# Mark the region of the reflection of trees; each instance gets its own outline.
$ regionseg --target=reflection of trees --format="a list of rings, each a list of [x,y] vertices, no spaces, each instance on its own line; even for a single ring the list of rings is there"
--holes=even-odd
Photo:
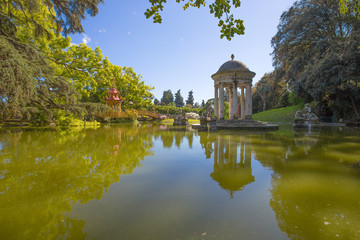
[[[159,129],[163,130],[155,134],[160,134],[160,137],[164,148],[172,148],[175,140],[175,145],[178,149],[179,148],[183,142],[184,137],[188,140],[188,144],[189,148],[192,148],[193,141],[193,137],[195,133],[194,131],[189,131],[185,129],[187,128],[177,127],[165,127],[163,126]]]
[[[337,178],[326,172],[310,173],[306,171],[289,171],[278,174],[274,177],[272,182],[273,188],[271,192],[272,196],[270,204],[276,214],[277,221],[281,230],[287,233],[290,239],[360,239],[360,234],[359,230],[360,222],[360,214],[359,205],[360,193],[358,190],[359,182],[357,178],[357,184],[353,184],[355,175],[350,169],[342,169],[343,174]]]
[[[208,159],[214,152],[214,169],[212,174],[211,172],[211,177],[216,181],[217,181],[222,188],[230,192],[230,196],[233,197],[233,192],[243,190],[246,185],[256,180],[252,174],[251,163],[251,140],[249,136],[243,135],[226,135],[206,133],[200,133],[200,142],[205,151],[206,155]]]
[[[69,238],[82,239],[86,237],[82,231],[85,222],[69,217],[71,210],[71,204],[78,202],[85,203],[93,199],[101,199],[104,192],[108,190],[110,185],[120,180],[120,175],[130,173],[137,167],[141,166],[140,160],[151,153],[152,142],[151,127],[115,127],[103,128],[96,130],[82,130],[78,132],[52,132],[46,131],[6,133],[0,136],[3,147],[0,153],[0,221],[1,226],[0,239],[18,239]]]
[[[274,172],[272,176],[272,196],[270,204],[276,215],[278,224],[282,231],[286,232],[290,239],[360,239],[360,216],[359,203],[360,195],[358,188],[360,182],[358,170],[349,167],[348,163],[355,161],[354,156],[359,156],[359,136],[349,133],[343,136],[341,132],[335,135],[329,134],[326,130],[315,134],[295,133],[293,138],[276,134],[266,134],[254,136],[253,141],[253,150],[256,154],[256,158],[263,165],[271,168]]]

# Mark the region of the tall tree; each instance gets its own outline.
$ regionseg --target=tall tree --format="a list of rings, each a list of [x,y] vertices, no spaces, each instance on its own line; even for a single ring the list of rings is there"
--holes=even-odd
[[[272,39],[274,65],[276,68],[286,72],[286,77],[291,87],[298,95],[308,100],[314,100],[318,102],[318,110],[325,114],[336,113],[338,118],[359,117],[360,95],[360,76],[359,72],[360,64],[360,23],[353,11],[356,7],[355,1],[349,2],[347,6],[349,11],[344,14],[340,13],[338,0],[302,0],[295,2],[290,9],[282,14],[277,34]]]
[[[190,91],[189,91],[187,100],[186,101],[186,105],[190,105],[193,106],[194,104],[193,90],[192,90]]]
[[[92,15],[97,14],[97,5],[103,0],[86,0],[70,1],[65,3],[57,1],[40,0],[24,1],[10,1],[0,0],[0,42],[2,47],[0,51],[0,59],[5,61],[0,61],[0,76],[4,80],[0,82],[0,119],[10,118],[15,115],[32,116],[46,122],[51,120],[59,114],[59,110],[83,116],[87,112],[97,112],[105,110],[104,102],[108,94],[108,90],[114,83],[125,99],[123,105],[127,108],[146,108],[152,105],[152,92],[153,87],[145,85],[141,75],[135,73],[132,68],[116,66],[103,56],[100,48],[92,49],[85,44],[71,45],[71,39],[62,36],[58,33],[61,29],[64,34],[82,31],[81,21],[86,13]],[[93,102],[101,104],[77,104],[80,100],[84,102]],[[61,11],[62,15],[54,15]]]
[[[155,104],[153,105],[157,105],[161,102],[156,98],[155,98],[153,103]]]
[[[166,105],[170,104],[174,102],[174,98],[172,93],[170,89],[168,90],[163,92],[163,95],[161,99],[161,102]]]
[[[184,101],[182,95],[181,97],[180,88],[177,92],[176,94],[175,92],[175,101],[174,101],[176,105],[176,107],[183,107],[184,105]]]
[[[58,37],[57,33],[62,30],[64,34],[78,32],[82,32],[81,19],[85,19],[85,13],[92,15],[97,14],[97,6],[100,1],[94,0],[82,0],[65,2],[45,0],[34,0],[30,1],[18,0],[11,1],[5,0],[0,0],[0,45],[2,46],[0,50],[0,76],[2,80],[0,84],[0,119],[10,118],[18,113],[29,118],[31,114],[36,114],[38,119],[49,121],[53,116],[52,109],[71,110],[75,110],[74,104],[76,100],[76,93],[68,81],[65,79],[56,75],[51,63],[51,58],[45,53],[49,48],[49,43]]]

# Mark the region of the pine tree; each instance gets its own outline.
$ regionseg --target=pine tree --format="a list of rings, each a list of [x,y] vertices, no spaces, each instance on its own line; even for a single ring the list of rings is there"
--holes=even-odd
[[[161,102],[165,104],[166,105],[170,104],[174,102],[174,98],[172,93],[170,89],[168,90],[163,92],[163,97],[161,98]]]
[[[191,90],[188,95],[188,97],[186,101],[186,105],[190,105],[193,106],[194,104],[193,90]]]
[[[181,97],[180,88],[175,95],[175,101],[174,101],[176,105],[176,107],[183,107],[184,105],[184,101],[182,95]]]

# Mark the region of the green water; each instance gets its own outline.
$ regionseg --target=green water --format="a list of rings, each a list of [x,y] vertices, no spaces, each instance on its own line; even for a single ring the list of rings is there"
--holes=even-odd
[[[281,126],[280,131],[263,133],[229,132],[214,133],[187,131],[183,128],[147,124],[139,126],[127,125],[103,126],[97,129],[62,131],[9,131],[0,133],[0,239],[277,239],[360,239],[360,169],[356,163],[360,161],[360,133],[359,129],[331,128],[308,132],[293,132],[291,126]]]

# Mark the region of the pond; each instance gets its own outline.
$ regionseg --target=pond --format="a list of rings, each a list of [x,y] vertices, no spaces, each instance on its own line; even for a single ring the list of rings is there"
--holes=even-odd
[[[352,128],[330,128],[318,130],[294,132],[290,125],[282,125],[278,132],[198,132],[170,126],[151,124],[102,125],[99,129],[88,129],[65,131],[6,131],[0,133],[0,239],[277,239],[360,239],[360,135],[360,130]]]

